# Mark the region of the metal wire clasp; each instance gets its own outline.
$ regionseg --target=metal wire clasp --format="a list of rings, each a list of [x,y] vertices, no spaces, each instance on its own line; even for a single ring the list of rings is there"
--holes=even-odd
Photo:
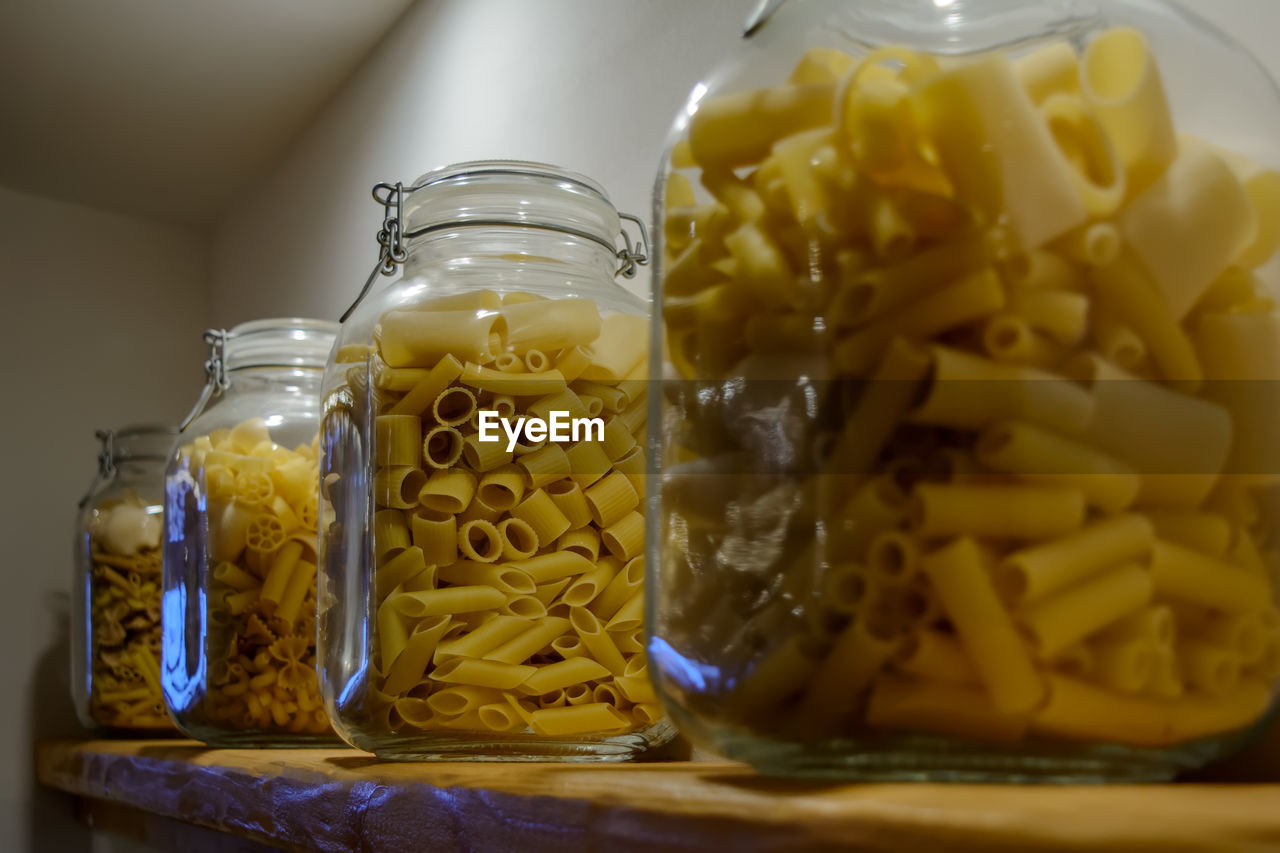
[[[636,225],[639,231],[639,240],[633,244],[631,237],[624,226],[621,230],[622,236],[625,246],[617,251],[617,256],[621,263],[620,268],[614,273],[629,279],[636,275],[638,266],[648,264],[650,245],[646,225],[641,218],[632,214],[619,212],[620,219],[632,222]]]
[[[179,429],[184,432],[205,408],[213,397],[226,391],[229,386],[225,362],[225,352],[227,333],[224,329],[209,329],[204,332],[203,339],[210,349],[210,355],[205,363],[206,383],[195,405],[181,423]]]
[[[78,503],[78,508],[84,508],[99,485],[112,477],[116,473],[115,462],[115,454],[116,434],[114,430],[97,430],[94,435],[101,443],[98,458],[98,471],[84,495]]]
[[[367,295],[378,275],[390,276],[394,274],[398,265],[404,262],[407,256],[403,243],[403,206],[404,188],[402,182],[392,184],[381,182],[373,187],[372,193],[375,201],[383,205],[384,215],[382,226],[376,236],[380,249],[377,263],[354,301],[341,316],[339,322],[345,322]]]

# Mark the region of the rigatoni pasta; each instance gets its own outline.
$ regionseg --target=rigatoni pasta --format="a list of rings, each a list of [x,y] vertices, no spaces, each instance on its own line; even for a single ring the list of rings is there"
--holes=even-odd
[[[636,436],[646,401],[647,323],[641,318],[601,313],[590,298],[548,299],[518,292],[505,294],[491,313],[421,307],[391,310],[381,322],[381,346],[368,356],[387,414],[374,419],[371,482],[374,505],[371,663],[365,699],[345,722],[380,744],[449,732],[560,739],[614,735],[648,727],[659,720],[642,641],[643,559],[643,460]],[[600,416],[600,430],[510,434],[528,419],[587,418]],[[438,343],[418,337],[467,313]],[[483,438],[495,417],[505,422],[495,442]],[[327,535],[338,536],[339,521],[331,520]]]
[[[1018,57],[1002,51],[938,57],[889,46],[858,57],[815,47],[780,86],[691,101],[661,202],[665,271],[658,289],[666,350],[662,413],[661,582],[654,632],[669,653],[654,661],[663,686],[710,730],[755,730],[781,755],[779,741],[824,741],[840,756],[885,730],[1003,741],[1077,739],[1160,748],[1245,727],[1262,716],[1276,687],[1276,509],[1280,495],[1279,419],[1268,389],[1280,376],[1280,314],[1258,268],[1276,252],[1277,173],[1202,140],[1177,135],[1156,62],[1141,32],[1112,28],[1084,43],[1042,42]],[[572,451],[574,477],[597,524],[623,512],[617,472],[587,483]],[[623,570],[588,609],[610,627],[634,624],[636,602],[622,592]],[[602,546],[626,560],[620,516],[601,531]],[[626,444],[616,420],[607,430],[616,472]],[[798,750],[817,767],[823,750],[808,743]]]

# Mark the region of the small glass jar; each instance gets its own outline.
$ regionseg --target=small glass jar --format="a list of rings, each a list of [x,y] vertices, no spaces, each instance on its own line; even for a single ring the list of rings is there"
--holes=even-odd
[[[184,425],[166,471],[164,565],[164,692],[170,712],[183,732],[213,746],[300,746],[336,740],[323,709],[315,671],[315,590],[318,506],[317,441],[320,379],[338,327],[334,322],[284,317],[254,321],[204,335],[211,346],[207,385]]]
[[[664,477],[649,539],[657,586],[650,649],[665,706],[691,739],[768,773],[871,778],[1011,780],[1160,780],[1235,749],[1272,714],[1280,664],[1277,570],[1280,336],[1275,255],[1280,228],[1280,97],[1256,60],[1204,21],[1159,0],[797,0],[768,5],[740,51],[696,88],[677,120],[654,200],[662,244],[655,351],[665,353],[663,392],[652,395]]]
[[[619,251],[620,216],[596,182],[549,166],[515,162],[473,162],[429,173],[411,187],[380,185],[374,193],[386,210],[379,267],[389,275],[403,262],[403,275],[350,311],[326,374],[321,446],[322,503],[321,679],[336,730],[351,744],[392,759],[622,760],[672,736],[650,686],[643,643],[643,508],[648,329],[647,305],[614,281],[645,259],[630,243]],[[518,427],[518,418],[543,419],[554,435]]]
[[[97,432],[102,445],[97,476],[80,504],[76,535],[71,622],[71,664],[73,701],[81,723],[90,729],[128,734],[172,734],[177,732],[166,713],[161,690],[161,526],[164,468],[178,431],[155,425],[139,425]]]

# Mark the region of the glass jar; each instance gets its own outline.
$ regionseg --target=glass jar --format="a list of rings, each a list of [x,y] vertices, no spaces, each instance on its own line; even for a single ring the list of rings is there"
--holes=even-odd
[[[160,683],[161,627],[161,524],[164,466],[178,432],[158,425],[138,425],[96,433],[102,444],[97,477],[80,503],[77,521],[70,634],[73,701],[81,723],[91,729],[151,735],[176,731],[165,711]]]
[[[403,262],[401,277],[350,310],[326,374],[321,446],[322,503],[321,679],[335,728],[352,745],[392,759],[621,760],[672,736],[649,683],[643,638],[643,509],[648,330],[647,305],[613,280],[644,261],[643,248],[616,249],[621,217],[595,181],[547,165],[517,162],[469,162],[429,173],[411,187],[380,185],[374,193],[386,210],[379,268],[389,275]],[[554,433],[523,427],[539,420]]]
[[[920,779],[1159,780],[1236,748],[1270,716],[1280,669],[1280,617],[1276,616],[1277,428],[1280,331],[1272,258],[1280,238],[1280,118],[1276,88],[1248,53],[1199,18],[1158,0],[805,0],[753,23],[741,51],[696,89],[677,119],[655,194],[661,265],[654,289],[662,314],[653,349],[667,353],[651,420],[660,427],[662,482],[649,533],[656,592],[650,651],[664,705],[693,740],[772,774]]]
[[[183,426],[166,472],[164,564],[164,691],[169,710],[182,731],[212,746],[300,746],[336,740],[325,715],[315,672],[315,592],[318,504],[317,444],[322,373],[338,324],[321,320],[284,318],[259,320],[204,334],[211,347],[205,390]]]

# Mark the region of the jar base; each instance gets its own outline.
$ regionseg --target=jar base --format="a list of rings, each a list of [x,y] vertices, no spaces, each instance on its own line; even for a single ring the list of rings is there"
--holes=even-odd
[[[183,730],[186,735],[200,741],[211,748],[220,749],[309,749],[344,746],[337,735],[331,732],[323,734],[303,734],[253,731],[237,732],[205,731],[195,730]]]
[[[720,754],[752,765],[761,775],[853,781],[1069,784],[1132,784],[1170,781],[1179,773],[1200,767],[1225,751],[1223,739],[1210,739],[1167,749],[1143,749],[1113,745],[1095,746],[1074,744],[1022,743],[1005,747],[990,743],[923,736],[888,736],[871,739],[839,739],[809,743],[771,741],[754,735],[722,733],[717,740]]]
[[[478,735],[474,738],[467,738],[461,733],[424,734],[419,736],[373,736],[352,734],[351,745],[372,753],[382,760],[396,761],[553,762],[574,763],[630,761],[674,737],[674,729],[668,723],[660,723],[640,731],[608,736],[583,736],[574,738],[554,739],[531,735],[524,737],[516,735],[500,739]]]

